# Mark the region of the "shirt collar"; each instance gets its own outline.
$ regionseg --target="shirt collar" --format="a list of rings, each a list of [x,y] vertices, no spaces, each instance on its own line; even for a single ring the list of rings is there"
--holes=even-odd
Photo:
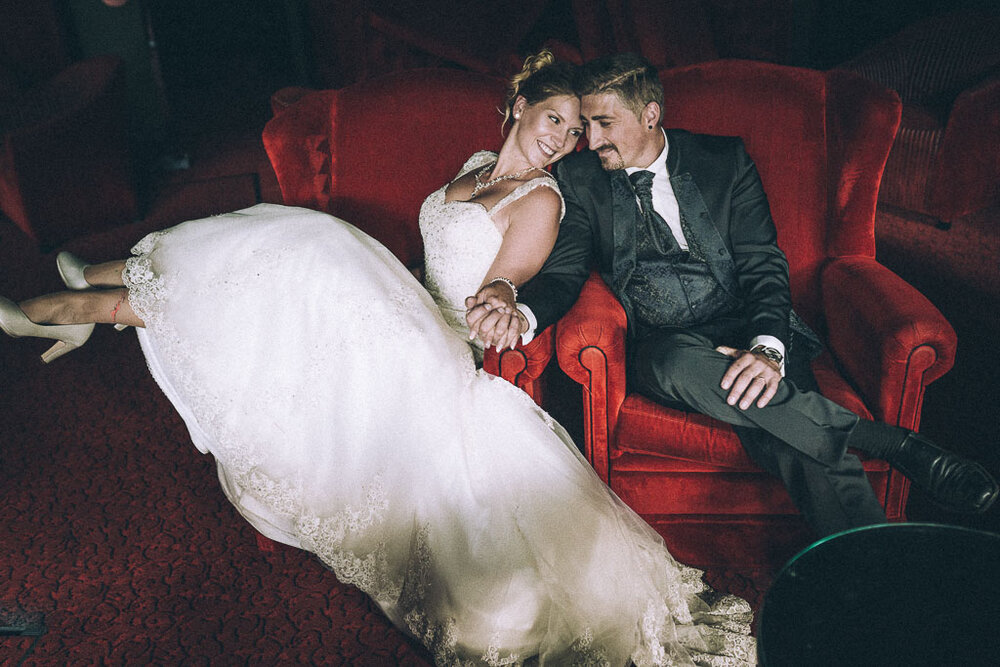
[[[638,167],[630,167],[625,169],[626,174],[630,175],[639,171],[649,171],[654,174],[654,178],[661,175],[669,178],[669,174],[667,168],[666,163],[668,151],[668,142],[665,130],[661,127],[661,131],[664,137],[664,146],[660,153],[649,166],[644,168]]]

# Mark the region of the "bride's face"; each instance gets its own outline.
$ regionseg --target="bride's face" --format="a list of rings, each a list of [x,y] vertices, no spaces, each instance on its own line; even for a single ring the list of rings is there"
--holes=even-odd
[[[522,96],[516,102],[513,109],[516,118],[515,132],[513,138],[530,165],[537,167],[544,167],[556,161],[573,150],[583,132],[580,116],[580,101],[576,96],[566,95],[556,95],[540,101],[532,105],[528,105]]]

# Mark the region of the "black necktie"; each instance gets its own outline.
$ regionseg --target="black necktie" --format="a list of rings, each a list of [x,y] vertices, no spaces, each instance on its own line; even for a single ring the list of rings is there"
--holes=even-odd
[[[629,175],[629,179],[639,200],[641,211],[641,216],[646,226],[647,233],[659,252],[665,255],[670,251],[679,248],[671,230],[665,221],[654,209],[652,197],[652,184],[654,176],[652,172],[643,170],[635,172]]]

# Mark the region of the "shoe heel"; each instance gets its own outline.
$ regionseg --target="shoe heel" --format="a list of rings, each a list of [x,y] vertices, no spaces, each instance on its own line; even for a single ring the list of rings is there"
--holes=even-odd
[[[79,347],[79,345],[60,340],[41,355],[41,358],[44,363],[49,363],[58,358]]]

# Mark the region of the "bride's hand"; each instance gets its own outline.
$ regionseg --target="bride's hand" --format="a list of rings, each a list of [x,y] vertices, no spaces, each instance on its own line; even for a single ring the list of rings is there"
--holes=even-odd
[[[491,283],[482,287],[477,294],[466,298],[466,320],[470,330],[470,340],[477,337],[488,347],[494,343],[494,339],[499,339],[509,325],[510,316],[516,311],[512,292],[504,283]],[[502,320],[506,320],[501,329],[497,329]]]
[[[507,348],[513,349],[519,340],[522,333],[527,330],[528,326],[527,319],[516,307],[512,312],[501,318],[498,323],[493,332],[492,343],[483,343],[487,348],[491,344],[495,346],[498,353]]]

